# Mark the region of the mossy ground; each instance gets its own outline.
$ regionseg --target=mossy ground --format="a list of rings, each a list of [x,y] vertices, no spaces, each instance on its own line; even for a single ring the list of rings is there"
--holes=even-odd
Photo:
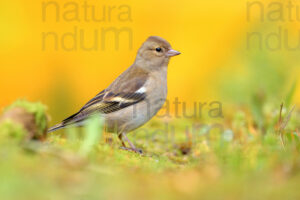
[[[158,128],[164,127],[164,122],[158,119],[154,119],[145,127],[149,132],[132,133],[129,137],[138,147],[143,149],[145,153],[141,155],[119,149],[120,143],[115,135],[102,134],[98,121],[91,122],[89,126],[80,130],[74,129],[49,135],[48,139],[42,143],[33,141],[20,145],[13,142],[0,142],[0,191],[1,199],[53,199],[57,200],[76,199],[188,199],[299,199],[300,170],[300,135],[297,130],[300,118],[300,112],[295,110],[292,114],[288,124],[282,131],[283,144],[277,127],[279,123],[270,123],[279,119],[279,109],[273,108],[270,113],[264,113],[264,127],[258,128],[257,124],[245,109],[240,109],[227,120],[223,120],[224,130],[218,129],[207,132],[207,127],[202,127],[194,133],[187,133],[185,126],[197,122],[198,119],[169,121],[169,125],[177,128],[174,133],[156,133]],[[288,108],[283,114],[283,120],[288,114]]]

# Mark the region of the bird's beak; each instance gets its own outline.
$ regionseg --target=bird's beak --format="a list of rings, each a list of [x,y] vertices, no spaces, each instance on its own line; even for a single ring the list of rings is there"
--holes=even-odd
[[[170,57],[175,56],[181,54],[180,52],[172,49],[168,50],[166,55]]]

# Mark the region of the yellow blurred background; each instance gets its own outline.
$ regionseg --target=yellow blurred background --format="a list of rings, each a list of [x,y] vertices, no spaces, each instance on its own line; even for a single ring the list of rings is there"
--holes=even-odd
[[[191,106],[193,101],[206,102],[216,100],[223,101],[222,97],[219,93],[218,86],[228,79],[227,74],[239,76],[240,70],[246,62],[241,54],[247,52],[243,46],[247,41],[247,33],[259,26],[265,27],[263,23],[255,19],[260,17],[259,6],[253,8],[250,14],[251,20],[247,20],[247,5],[253,1],[222,0],[206,1],[178,1],[164,0],[140,1],[126,0],[100,1],[96,0],[84,1],[58,0],[54,1],[39,1],[12,0],[0,2],[0,56],[0,89],[1,93],[0,108],[19,98],[25,97],[30,100],[41,101],[49,106],[49,111],[56,120],[77,110],[87,101],[107,86],[121,73],[133,63],[137,50],[148,36],[157,35],[167,39],[176,50],[183,52],[180,56],[173,58],[169,66],[169,100],[177,97]],[[299,77],[298,73],[300,68],[298,60],[299,50],[293,53],[291,60],[288,50],[282,50],[280,54],[290,62],[282,62],[280,67],[286,71],[294,64],[292,82]],[[130,42],[126,31],[120,34],[119,41],[119,48],[115,49],[115,34],[100,35],[102,30],[112,28],[119,30],[125,27],[132,35]],[[73,33],[77,28],[76,43],[78,48],[68,51],[62,45],[71,48],[73,44],[72,38],[66,36],[64,45],[61,41],[64,34]],[[95,42],[94,31],[98,32],[98,49],[89,51],[80,48],[81,41],[86,46],[92,46]],[[295,28],[299,28],[299,21],[291,22],[284,23],[297,36]],[[98,19],[105,15],[102,21],[91,20],[92,9],[95,9],[95,15]],[[300,92],[297,88],[296,99],[300,104]],[[278,57],[278,52],[272,52],[267,56]],[[85,13],[84,4],[89,4],[89,11]],[[260,1],[267,9],[269,1]],[[84,39],[80,38],[80,29],[85,33]],[[45,39],[43,35],[50,32],[57,36],[50,35]],[[55,36],[58,40],[58,49],[55,49]],[[106,48],[101,48],[104,40]],[[243,79],[242,72],[239,78]],[[275,26],[282,23],[278,22]]]

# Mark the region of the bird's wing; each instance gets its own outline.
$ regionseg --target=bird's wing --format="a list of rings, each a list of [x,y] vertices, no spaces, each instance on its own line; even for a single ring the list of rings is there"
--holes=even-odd
[[[79,112],[69,117],[61,122],[65,125],[69,125],[74,123],[79,122],[87,118],[96,113],[108,114],[119,110],[126,107],[133,105],[145,99],[146,97],[146,93],[144,87],[145,81],[146,83],[146,78],[142,76],[139,76],[126,81],[119,80],[123,83],[121,84],[113,84],[105,90],[102,91],[98,94],[81,108]]]

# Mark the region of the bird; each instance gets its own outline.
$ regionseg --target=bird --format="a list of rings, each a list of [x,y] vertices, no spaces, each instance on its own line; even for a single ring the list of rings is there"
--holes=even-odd
[[[60,123],[48,129],[48,133],[64,128],[72,126],[82,126],[91,116],[98,115],[104,118],[104,127],[107,132],[116,133],[122,144],[121,148],[127,150],[142,153],[142,150],[136,148],[134,144],[128,139],[127,134],[143,125],[151,119],[161,108],[165,102],[167,97],[167,79],[168,65],[171,57],[181,54],[180,52],[173,49],[168,41],[158,36],[150,36],[141,46],[138,51],[134,63],[119,76],[106,88],[89,101],[76,113],[65,119]],[[130,147],[126,147],[126,141]]]

